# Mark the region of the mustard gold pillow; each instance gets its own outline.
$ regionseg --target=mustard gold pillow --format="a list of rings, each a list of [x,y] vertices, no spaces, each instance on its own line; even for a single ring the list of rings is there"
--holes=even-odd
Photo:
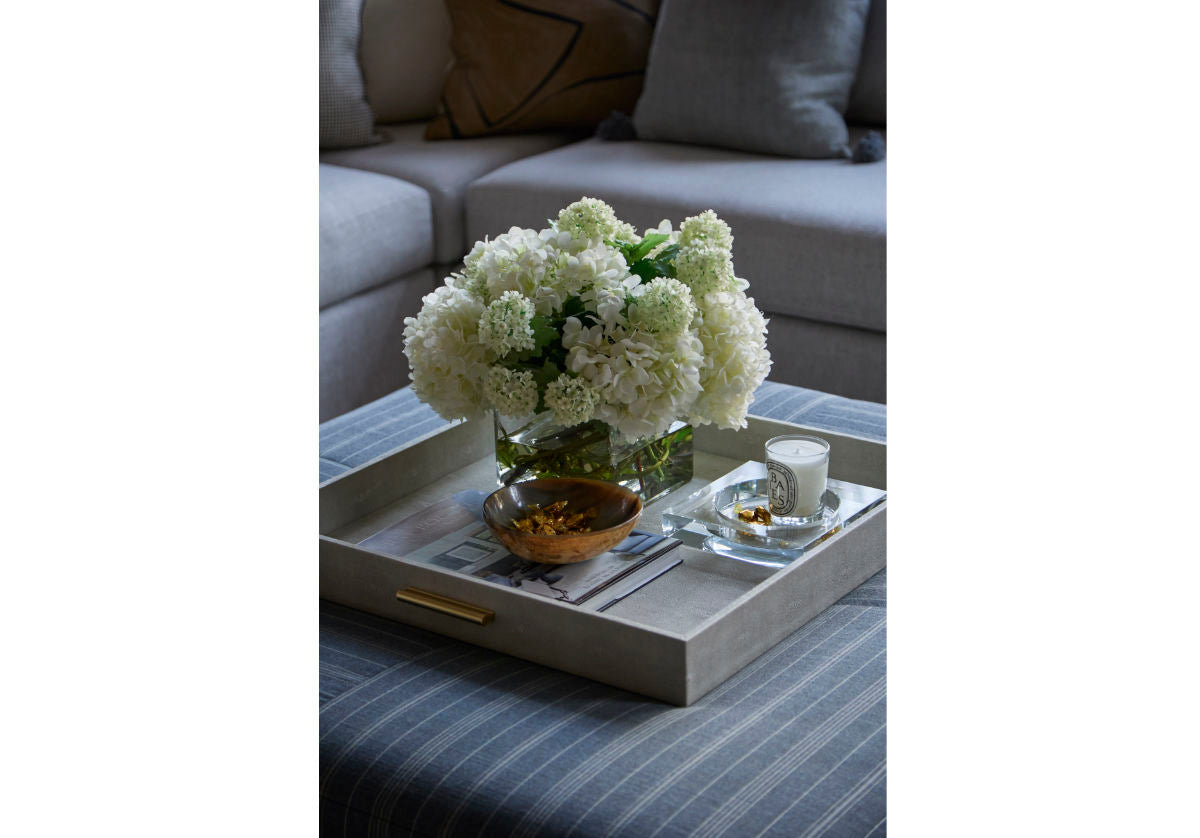
[[[446,0],[451,20],[454,62],[444,82],[438,113],[426,130],[427,140],[553,129],[593,128],[614,110],[632,113],[641,91],[659,0]]]

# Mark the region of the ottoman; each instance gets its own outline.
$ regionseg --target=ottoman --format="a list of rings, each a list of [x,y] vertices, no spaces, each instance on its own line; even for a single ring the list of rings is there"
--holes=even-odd
[[[605,685],[322,601],[320,612],[320,799],[321,835],[514,836],[880,836],[886,834],[886,570],[876,575],[694,705],[677,708]],[[320,478],[323,482],[446,424],[406,388],[320,425]],[[751,413],[879,441],[886,439],[886,407],[767,381],[757,391]]]

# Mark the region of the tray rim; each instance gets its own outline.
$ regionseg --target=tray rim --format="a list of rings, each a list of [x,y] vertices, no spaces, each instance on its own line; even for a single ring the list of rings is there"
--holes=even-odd
[[[331,543],[340,547],[368,554],[378,558],[393,562],[402,562],[407,567],[419,567],[427,570],[436,575],[462,581],[470,587],[486,592],[497,592],[500,596],[524,598],[527,602],[549,605],[562,610],[566,613],[593,615],[601,619],[615,621],[635,629],[652,633],[673,640],[687,642],[688,635],[630,620],[611,613],[592,611],[548,597],[523,591],[518,588],[505,588],[472,576],[457,573],[430,565],[415,563],[405,563],[402,559],[346,541],[322,534],[318,537],[322,543]]]
[[[887,498],[850,525],[824,540],[810,550],[806,550],[800,558],[780,569],[752,587],[705,620],[686,635],[686,639],[691,639],[712,625],[721,621],[729,614],[741,607],[745,602],[778,583],[792,569],[810,562],[833,544],[844,540],[844,536],[871,521],[886,510]]]
[[[571,613],[587,613],[663,637],[686,642],[702,633],[769,587],[774,585],[833,544],[841,541],[887,507],[886,497],[876,509],[823,541],[796,561],[781,568],[753,586],[722,608],[685,632],[678,632],[631,620],[606,612],[581,611],[578,607],[517,589],[503,589],[503,595],[522,597],[528,601],[552,604]],[[447,435],[452,439],[462,434],[486,430],[491,434],[490,416],[485,414],[483,419],[457,420],[372,459],[319,485],[320,495],[332,494],[344,481],[357,481],[381,465],[413,449],[428,445]],[[694,445],[701,450],[724,454],[719,445],[709,446],[699,444],[718,440],[726,434],[775,435],[782,429],[799,429],[880,449],[886,454],[887,443],[770,418],[749,414],[746,428],[735,431],[707,425],[695,427]],[[321,525],[319,535],[320,542],[332,542],[342,547],[363,552],[384,560],[424,567],[328,534],[324,530],[340,530],[355,518],[328,527]],[[430,566],[428,570],[440,576],[465,581],[469,587],[486,593],[497,587],[483,580]],[[420,486],[375,506],[361,517],[419,491]],[[672,492],[654,502],[657,514],[676,493]],[[480,457],[454,458],[465,459],[464,465],[471,465]],[[469,446],[463,446],[458,452],[474,450]]]

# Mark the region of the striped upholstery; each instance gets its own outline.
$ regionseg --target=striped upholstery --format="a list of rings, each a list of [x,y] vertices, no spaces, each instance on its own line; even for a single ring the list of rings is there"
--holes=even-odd
[[[879,836],[886,835],[886,571],[879,573],[690,708],[671,707],[627,692],[325,602],[320,615],[321,835],[432,836],[782,836]],[[403,390],[321,426],[322,480],[441,426],[440,420]],[[759,392],[754,413],[883,440],[886,408],[768,382]]]

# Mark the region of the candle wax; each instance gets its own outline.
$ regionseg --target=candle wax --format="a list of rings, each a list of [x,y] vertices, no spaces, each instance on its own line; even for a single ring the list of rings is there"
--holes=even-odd
[[[786,439],[773,442],[767,450],[767,463],[769,476],[771,509],[772,514],[788,517],[805,517],[817,513],[821,507],[821,497],[826,488],[828,469],[828,448],[815,441],[800,439]]]

